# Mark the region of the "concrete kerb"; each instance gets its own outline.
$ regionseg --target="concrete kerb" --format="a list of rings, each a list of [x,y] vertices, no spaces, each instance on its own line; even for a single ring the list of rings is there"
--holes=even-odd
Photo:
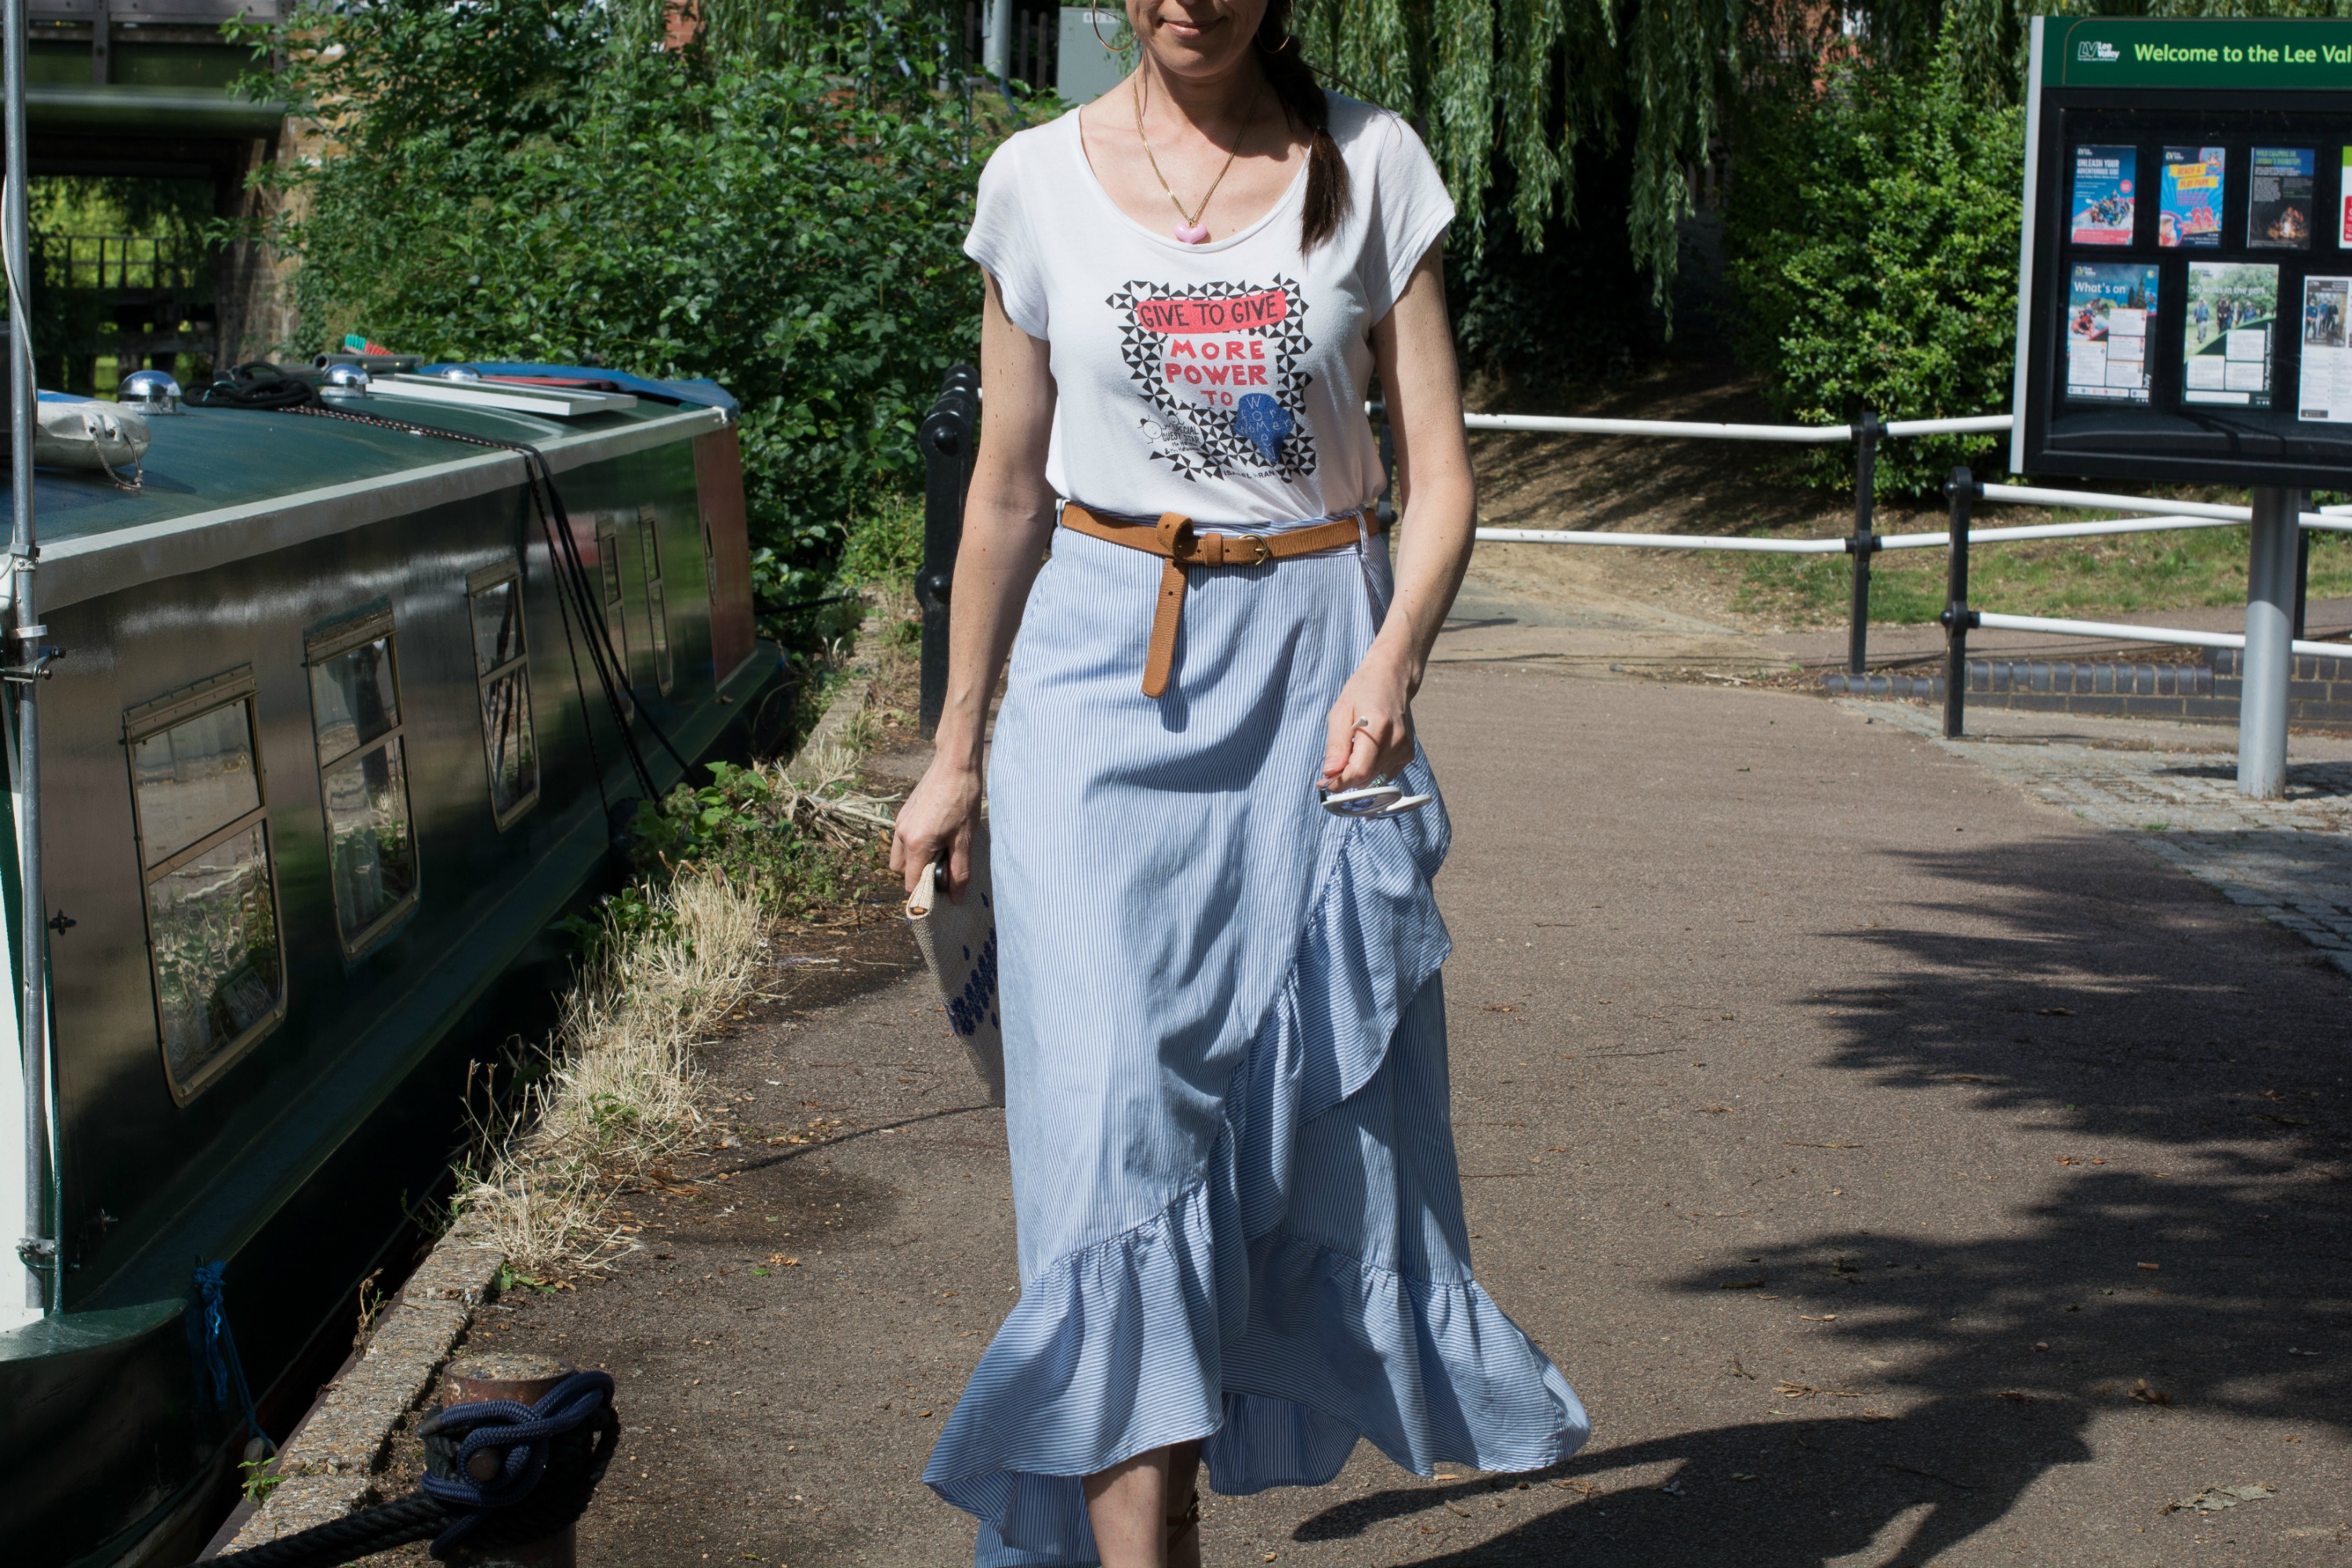
[[[866,607],[846,673],[805,741],[783,770],[788,782],[805,791],[849,770],[858,753],[853,732],[869,708],[887,620],[886,601],[878,590],[870,587],[860,591]]]
[[[364,1351],[340,1373],[283,1447],[276,1468],[280,1480],[227,1542],[231,1551],[268,1542],[388,1500],[379,1495],[379,1476],[398,1424],[429,1398],[441,1369],[466,1334],[474,1309],[495,1295],[505,1254],[461,1229],[445,1236],[410,1278],[370,1333]]]
[[[441,1370],[466,1337],[475,1310],[494,1298],[506,1255],[464,1230],[455,1230],[438,1242],[373,1327],[363,1351],[339,1373],[283,1446],[275,1470],[279,1479],[262,1505],[239,1509],[243,1520],[222,1550],[244,1550],[387,1500],[379,1491],[379,1475],[398,1426],[430,1396]],[[793,783],[806,789],[844,770],[856,759],[855,727],[869,709],[887,616],[882,595],[868,588],[855,650],[845,679],[784,773]]]

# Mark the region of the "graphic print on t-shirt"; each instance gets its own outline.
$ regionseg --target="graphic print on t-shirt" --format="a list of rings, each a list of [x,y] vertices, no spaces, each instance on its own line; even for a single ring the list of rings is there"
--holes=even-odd
[[[1316,447],[1304,421],[1305,394],[1313,377],[1297,367],[1312,345],[1304,327],[1306,307],[1298,283],[1277,276],[1271,284],[1216,283],[1181,289],[1133,279],[1106,302],[1122,317],[1124,359],[1151,410],[1138,421],[1153,444],[1151,453],[1188,479],[1267,478],[1296,481],[1316,471]]]

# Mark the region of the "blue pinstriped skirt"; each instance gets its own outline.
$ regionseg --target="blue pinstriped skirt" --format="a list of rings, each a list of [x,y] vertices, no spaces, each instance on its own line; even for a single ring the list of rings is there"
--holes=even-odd
[[[1441,965],[1450,943],[1429,888],[1450,837],[1441,803],[1391,821],[1345,820],[1320,811],[1315,792],[1328,708],[1370,642],[1390,588],[1386,552],[1376,548],[1192,574],[1170,690],[1156,701],[1139,689],[1162,563],[1153,556],[1063,530],[1025,607],[988,777],[1010,1138],[1023,1291],[941,1433],[924,1479],[979,1520],[979,1567],[1097,1563],[1078,1478],[1160,1446],[1203,1438],[1211,1485],[1227,1495],[1330,1481],[1361,1437],[1423,1475],[1446,1461],[1506,1471],[1541,1468],[1575,1452],[1590,1431],[1584,1410],[1559,1373],[1472,1279],[1450,1121]],[[1434,794],[1427,759],[1417,754],[1403,782]]]

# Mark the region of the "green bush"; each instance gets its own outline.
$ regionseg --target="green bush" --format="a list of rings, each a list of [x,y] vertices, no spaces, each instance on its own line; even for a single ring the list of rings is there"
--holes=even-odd
[[[319,163],[290,163],[279,177],[302,195],[273,238],[301,259],[296,289],[306,343],[357,331],[406,353],[607,364],[656,376],[716,378],[741,401],[745,479],[754,543],[774,552],[773,591],[805,595],[824,582],[847,518],[919,477],[914,428],[948,364],[976,353],[979,276],[960,252],[978,164],[1013,117],[940,86],[948,38],[930,7],[891,0],[846,16],[776,10],[741,47],[667,53],[643,42],[644,9],[562,0],[387,0],[383,5],[307,5],[278,35],[283,64],[266,87],[323,118],[331,149]]]
[[[1767,395],[1783,417],[1803,422],[1844,422],[1868,405],[1884,418],[1953,416],[2006,410],[2011,397],[2022,159],[2022,110],[1974,99],[1946,59],[1918,74],[1847,64],[1752,101],[1743,119],[1725,218],[1728,273],[1743,304],[1731,331],[1742,358],[1762,374]],[[1933,493],[1951,466],[1983,453],[1989,438],[1962,437],[1893,441],[1879,448],[1876,474],[1881,494]],[[1816,448],[1801,460],[1808,478],[1826,485],[1851,484],[1851,449]]]
[[[877,585],[899,588],[908,586],[920,563],[924,549],[924,502],[919,493],[878,496],[849,523],[835,574],[844,585]]]

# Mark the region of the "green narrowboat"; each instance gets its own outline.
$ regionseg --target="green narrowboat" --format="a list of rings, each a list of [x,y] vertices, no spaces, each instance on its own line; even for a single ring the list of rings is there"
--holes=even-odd
[[[378,382],[328,394],[326,412],[205,407],[154,413],[137,489],[101,470],[37,471],[37,559],[16,563],[6,709],[12,831],[2,844],[14,982],[35,1007],[0,1006],[0,1026],[29,1072],[0,1075],[0,1212],[27,1218],[0,1301],[0,1553],[23,1568],[186,1561],[216,1517],[249,1433],[243,1384],[280,1438],[349,1342],[354,1286],[414,1235],[409,1215],[446,1172],[471,1058],[490,1054],[518,991],[545,996],[562,963],[551,926],[611,874],[615,823],[730,737],[777,679],[777,651],[755,639],[734,405],[719,388],[549,366],[486,366],[489,380]]]

